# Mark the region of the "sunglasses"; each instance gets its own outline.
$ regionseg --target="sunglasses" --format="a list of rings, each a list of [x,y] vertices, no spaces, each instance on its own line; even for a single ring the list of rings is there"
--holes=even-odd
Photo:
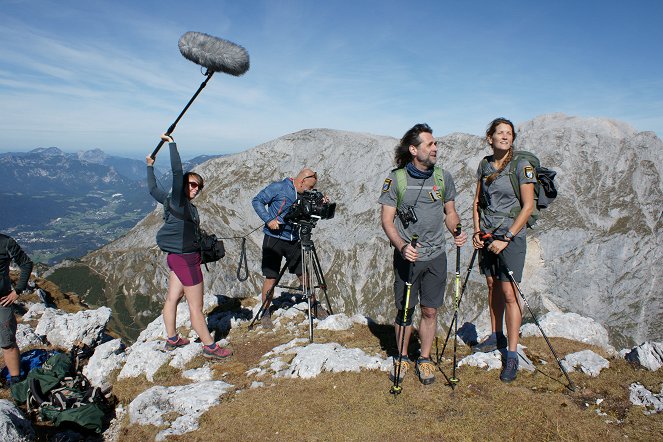
[[[198,182],[193,181],[189,181],[188,183],[190,187],[195,188],[193,189],[198,188],[200,187],[202,190],[202,188],[199,184]]]
[[[317,173],[315,172],[311,175],[305,176],[303,179],[313,178],[317,180]]]

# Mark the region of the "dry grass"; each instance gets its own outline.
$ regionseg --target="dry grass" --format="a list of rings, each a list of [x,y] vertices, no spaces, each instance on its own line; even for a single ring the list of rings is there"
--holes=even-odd
[[[215,376],[234,385],[240,391],[223,396],[221,403],[201,416],[199,430],[170,440],[194,441],[227,440],[331,441],[342,440],[387,441],[409,438],[429,440],[600,440],[663,440],[663,415],[645,416],[640,408],[631,406],[628,397],[628,385],[636,380],[656,391],[660,391],[663,375],[635,369],[623,360],[610,360],[611,367],[595,379],[578,373],[570,374],[578,390],[570,392],[560,371],[543,338],[523,339],[528,354],[540,369],[533,373],[520,373],[518,379],[510,385],[500,383],[498,370],[488,371],[464,366],[458,369],[459,385],[452,391],[439,371],[435,384],[423,387],[410,372],[402,384],[402,393],[397,396],[390,394],[391,383],[384,372],[366,371],[359,373],[325,373],[312,380],[290,379],[265,379],[265,388],[247,389],[254,378],[247,378],[244,372],[258,364],[262,355],[278,345],[289,341],[294,337],[281,330],[273,332],[249,331],[244,327],[229,334],[235,354],[231,360],[215,365]],[[338,342],[347,347],[359,347],[370,353],[384,354],[394,346],[393,328],[389,326],[368,327],[356,325],[351,330],[339,332],[315,331],[314,342]],[[152,440],[159,428],[132,426],[123,430],[121,440],[130,442]],[[577,342],[554,338],[552,342],[559,356],[584,349],[589,346]],[[447,349],[442,367],[448,375],[451,371],[451,349]],[[466,355],[470,350],[461,345],[459,355]],[[299,337],[307,337],[307,328],[302,326]],[[124,395],[124,401],[130,401],[133,393]],[[589,347],[600,354],[602,349]],[[599,406],[596,399],[603,399]]]
[[[290,341],[295,337],[283,329],[265,332],[259,326],[250,332],[245,325],[231,331],[229,336],[234,352],[233,358],[212,365],[214,377],[233,384],[238,392],[226,394],[219,404],[201,416],[199,431],[167,440],[205,441],[227,440],[332,441],[343,440],[386,441],[407,439],[440,440],[647,440],[663,440],[663,414],[645,416],[641,408],[630,405],[628,387],[633,382],[640,382],[654,392],[660,391],[663,380],[663,373],[636,369],[623,360],[610,359],[610,367],[595,379],[575,372],[570,375],[577,387],[574,393],[566,389],[566,382],[542,337],[522,339],[528,355],[539,369],[532,373],[520,372],[516,381],[509,385],[500,383],[498,370],[489,371],[463,366],[456,372],[460,381],[453,391],[446,383],[442,373],[438,371],[436,383],[423,387],[410,372],[402,383],[402,393],[397,396],[390,394],[391,383],[385,372],[365,371],[358,373],[325,373],[312,380],[290,379],[259,379],[266,383],[262,388],[248,389],[254,378],[245,376],[246,371],[257,366],[263,355],[276,346]],[[370,354],[390,355],[395,346],[392,327],[387,325],[354,326],[350,330],[337,332],[315,330],[315,343],[337,342],[347,347],[358,347]],[[178,385],[189,383],[178,371],[166,365],[156,373],[154,384],[143,377],[116,381],[117,372],[111,376],[114,394],[125,407],[139,394],[154,385]],[[160,427],[132,425],[125,416],[118,439],[124,442],[143,442],[154,439]],[[589,348],[606,357],[602,349],[560,338],[551,338],[552,343],[560,358],[569,353]],[[442,367],[448,376],[451,372],[451,347],[447,347]],[[190,362],[186,368],[199,367],[209,362],[201,357]],[[302,324],[297,337],[308,337],[308,328]],[[469,353],[468,347],[458,346],[459,358]],[[1,390],[0,398],[10,398],[7,390]],[[441,347],[445,333],[439,338]]]

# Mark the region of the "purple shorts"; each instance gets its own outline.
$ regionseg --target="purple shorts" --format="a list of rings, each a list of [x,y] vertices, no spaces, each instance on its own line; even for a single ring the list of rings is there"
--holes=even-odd
[[[169,253],[167,257],[167,263],[170,270],[174,272],[184,286],[195,286],[203,281],[203,277],[201,269],[201,258],[200,253],[193,253],[181,254]]]

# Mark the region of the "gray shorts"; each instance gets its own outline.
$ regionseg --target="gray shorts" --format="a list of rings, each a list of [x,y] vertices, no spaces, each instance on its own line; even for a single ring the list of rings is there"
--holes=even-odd
[[[0,306],[0,348],[8,348],[16,346],[16,339],[17,323],[13,305],[6,307]]]
[[[447,262],[446,253],[444,253],[428,261],[418,261],[414,263],[413,283],[410,289],[410,296],[408,308],[412,308],[419,304],[425,307],[438,308],[443,304],[446,287],[447,273]],[[410,266],[411,262],[404,259],[399,251],[395,250],[393,262],[395,277],[394,285],[395,303],[396,308],[400,310],[404,309],[405,305],[406,286],[405,281],[408,281],[410,277]]]
[[[485,249],[480,249],[479,254],[479,265],[481,273],[487,276],[491,276],[500,281],[511,281],[504,264],[513,272],[514,279],[519,283],[521,282],[526,253],[526,237],[514,237],[507,247],[500,253],[501,258]]]

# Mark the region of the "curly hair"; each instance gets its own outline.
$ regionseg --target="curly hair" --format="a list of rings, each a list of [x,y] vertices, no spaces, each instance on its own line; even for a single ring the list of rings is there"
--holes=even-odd
[[[416,146],[420,144],[421,140],[419,136],[423,132],[433,134],[432,128],[427,123],[420,123],[409,129],[401,139],[399,144],[395,149],[395,161],[398,168],[404,168],[408,163],[412,161],[413,157],[409,150],[409,146],[412,145]]]

